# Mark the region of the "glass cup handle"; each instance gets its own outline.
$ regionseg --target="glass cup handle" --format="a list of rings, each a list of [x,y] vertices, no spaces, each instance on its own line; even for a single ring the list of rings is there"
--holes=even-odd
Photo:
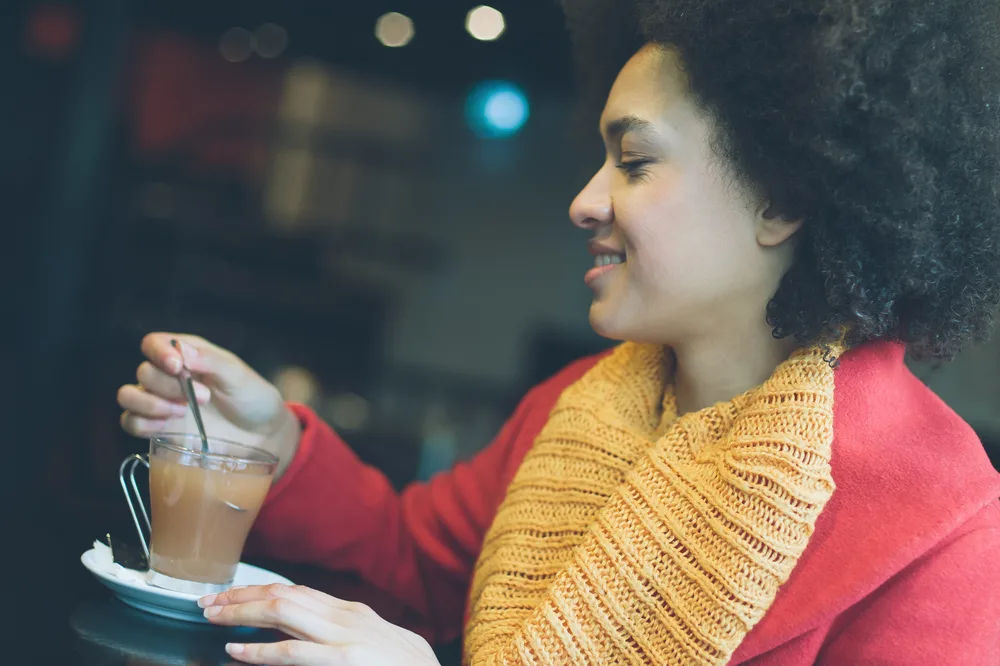
[[[151,525],[149,516],[135,480],[135,470],[137,465],[141,464],[149,469],[148,455],[135,454],[126,458],[120,466],[119,478],[133,521],[137,531],[144,554],[148,563],[150,554],[145,531],[140,524],[135,508],[134,503],[138,503],[147,531],[151,532]],[[129,484],[125,482],[127,473]],[[133,502],[133,493],[135,498]]]

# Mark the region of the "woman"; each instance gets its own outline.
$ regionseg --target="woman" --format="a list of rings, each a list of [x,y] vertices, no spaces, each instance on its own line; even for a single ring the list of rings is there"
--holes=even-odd
[[[642,42],[615,78],[599,121],[607,158],[569,208],[573,223],[589,232],[596,266],[584,277],[594,294],[589,319],[600,334],[624,342],[606,355],[579,361],[529,393],[492,444],[468,463],[397,495],[379,472],[363,466],[333,431],[302,405],[284,405],[276,390],[234,355],[194,336],[181,336],[214,432],[266,447],[281,456],[280,474],[255,527],[252,546],[262,554],[354,573],[404,608],[408,625],[433,641],[463,634],[467,664],[751,664],[758,666],[1000,664],[1000,481],[971,429],[905,369],[903,354],[945,358],[986,335],[1000,296],[996,6],[973,0],[663,0],[638,7]],[[202,600],[213,623],[278,627],[298,640],[269,645],[233,645],[231,655],[250,664],[436,664],[427,642],[361,606],[311,589],[253,586]],[[140,437],[165,428],[185,411],[175,379],[181,361],[162,332],[145,337],[137,384],[120,389],[124,429]],[[570,13],[582,47],[606,56],[614,49],[591,29],[610,25],[593,6]]]

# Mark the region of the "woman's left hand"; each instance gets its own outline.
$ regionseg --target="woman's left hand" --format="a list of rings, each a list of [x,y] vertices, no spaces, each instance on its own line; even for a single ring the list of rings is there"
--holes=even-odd
[[[385,621],[365,605],[341,600],[310,588],[275,584],[237,588],[219,594],[203,597],[199,602],[210,622],[217,625],[246,626],[275,629],[299,639],[267,644],[227,644],[227,652],[234,658],[248,663],[280,666],[439,666],[436,656],[426,641],[415,634]]]

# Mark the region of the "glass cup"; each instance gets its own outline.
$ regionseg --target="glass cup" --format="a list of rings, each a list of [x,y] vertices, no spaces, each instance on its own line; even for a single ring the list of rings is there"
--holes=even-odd
[[[277,457],[261,449],[209,436],[207,453],[203,452],[199,435],[165,433],[151,437],[149,455],[132,455],[120,467],[120,480],[145,553],[150,564],[149,584],[175,591],[201,595],[222,591],[232,584],[248,534],[269,489],[278,463]],[[149,468],[150,513],[142,501],[134,476],[138,463]],[[150,534],[149,546],[136,513],[130,486]]]

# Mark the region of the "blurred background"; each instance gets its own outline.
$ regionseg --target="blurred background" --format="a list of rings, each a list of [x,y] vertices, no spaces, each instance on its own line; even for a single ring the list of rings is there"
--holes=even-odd
[[[574,126],[569,43],[556,2],[503,2],[492,8],[454,0],[385,2],[153,1],[27,2],[17,20],[14,94],[4,101],[6,179],[18,204],[4,225],[25,237],[16,289],[23,302],[27,336],[14,348],[45,365],[31,364],[50,417],[32,425],[33,438],[45,441],[43,483],[66,510],[92,515],[95,503],[121,504],[116,462],[143,445],[118,430],[115,388],[133,378],[141,336],[152,330],[195,332],[241,355],[292,399],[309,404],[340,430],[364,458],[383,468],[397,485],[428,476],[485,446],[524,390],[574,358],[605,346],[587,327],[586,236],[568,223],[567,204],[601,158],[600,142]]]
[[[90,540],[106,532],[108,511],[127,519],[116,476],[121,458],[146,446],[119,431],[115,388],[133,379],[142,335],[155,329],[198,333],[242,356],[293,400],[308,403],[342,432],[362,458],[382,468],[397,486],[432,475],[486,445],[524,390],[575,358],[607,347],[587,326],[586,235],[569,224],[568,203],[604,157],[596,131],[577,128],[569,41],[555,0],[434,1],[120,0],[7,2],[0,23],[6,89],[0,100],[5,290],[10,316],[1,333],[15,381],[6,382],[10,447],[18,466],[4,490],[14,502],[30,496],[32,510],[14,512],[44,526],[69,525]],[[915,368],[979,432],[994,456],[1000,439],[1000,340],[944,366]]]

